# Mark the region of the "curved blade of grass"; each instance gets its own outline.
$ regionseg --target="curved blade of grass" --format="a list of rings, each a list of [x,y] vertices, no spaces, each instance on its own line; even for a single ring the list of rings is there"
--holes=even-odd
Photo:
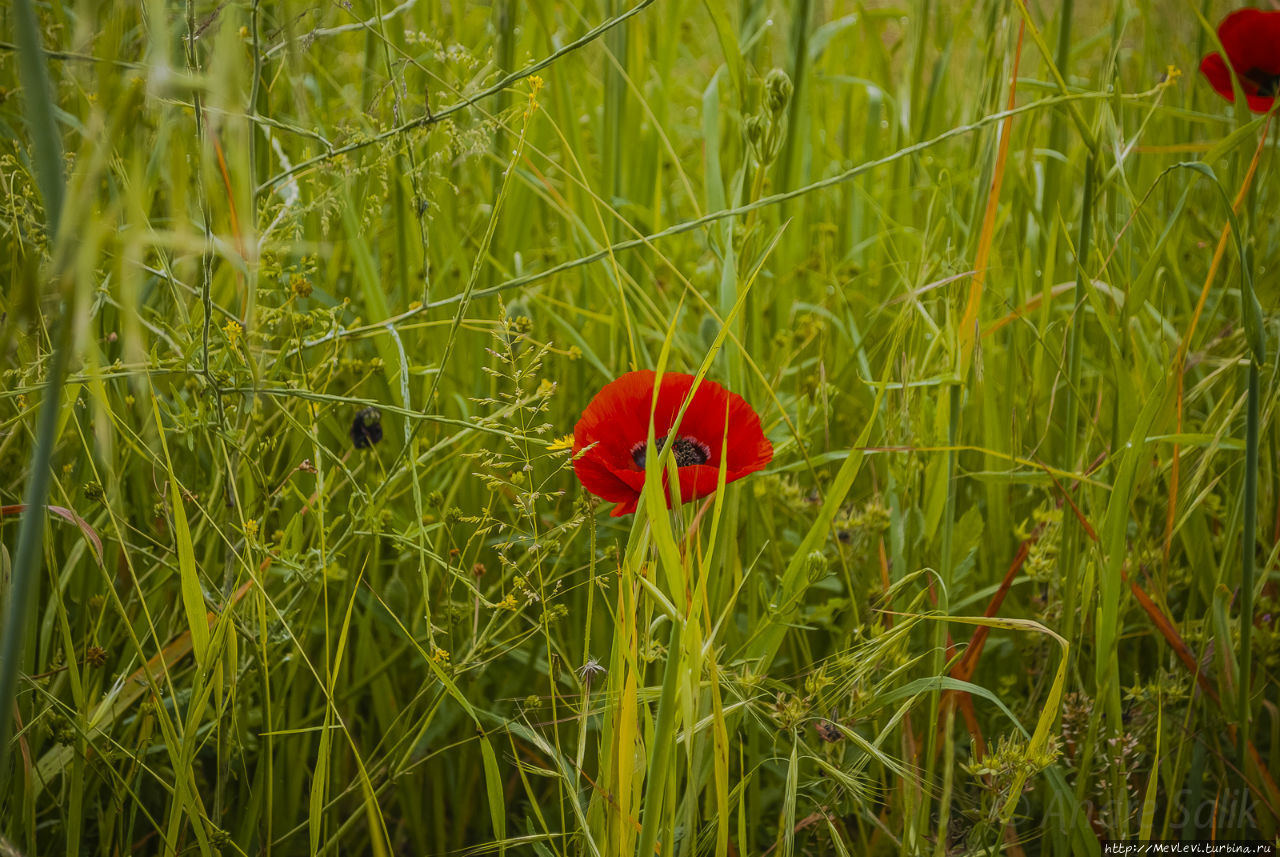
[[[19,54],[19,72],[24,91],[23,105],[33,142],[32,156],[44,204],[46,233],[54,243],[60,231],[65,184],[61,143],[54,118],[56,107],[34,6],[31,0],[16,0],[13,7]],[[7,601],[8,612],[0,642],[0,794],[5,791],[13,708],[32,595],[43,554],[43,519],[39,516],[25,516],[21,522]],[[69,366],[77,291],[73,286],[68,292],[46,379],[46,390],[40,410],[24,499],[26,508],[42,508],[48,497],[51,476],[50,467],[62,403],[63,383]],[[30,305],[38,303],[38,295],[28,295]]]
[[[199,580],[190,528],[185,509],[183,491],[177,480],[165,437],[165,429],[160,416],[157,400],[153,394],[151,404],[159,441],[163,452],[169,490],[169,498],[173,520],[175,548],[178,557],[181,596],[184,610],[186,614],[196,661],[202,672],[207,667],[209,643],[209,628],[205,618],[207,612],[202,587]]]
[[[968,681],[946,676],[935,676],[917,679],[886,693],[876,695],[876,703],[888,704],[904,698],[908,698],[938,691],[960,692],[977,696],[990,702],[1025,736],[1029,738],[1030,734],[1004,701],[993,692],[986,688]]]
[[[75,512],[65,507],[50,504],[44,507],[47,511],[78,527],[94,549],[95,558],[99,565],[102,565],[103,552],[102,543],[100,538],[91,525]],[[24,512],[27,507],[23,504],[0,506],[0,521],[7,515],[18,515]]]
[[[919,618],[932,620],[1043,634],[1048,636],[1058,643],[1061,650],[1060,662],[1034,731],[1028,743],[1027,756],[1045,755],[1048,746],[1048,741],[1060,707],[1068,672],[1070,642],[1052,630],[1036,621],[1010,618],[939,616],[924,615]],[[1022,787],[1029,775],[1025,768],[1019,768],[1009,791],[1009,797],[1001,810],[1001,817],[1006,824],[1011,819],[1022,793]],[[954,681],[939,676],[938,680]]]

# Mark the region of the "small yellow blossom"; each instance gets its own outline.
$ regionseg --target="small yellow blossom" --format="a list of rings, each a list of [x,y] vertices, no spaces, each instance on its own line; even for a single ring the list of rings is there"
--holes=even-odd
[[[556,388],[556,384],[548,379],[542,379],[535,394],[536,398],[549,398],[554,392]]]
[[[523,115],[524,119],[528,120],[537,106],[537,96],[543,86],[543,79],[537,75],[533,75],[529,78],[530,90],[528,98],[528,104]]]
[[[496,605],[496,609],[501,609],[513,611],[517,610],[519,605],[514,595],[509,593],[503,600]]]
[[[222,329],[232,347],[238,346],[243,331],[242,326],[235,320],[228,320]]]
[[[244,532],[246,539],[251,542],[257,539],[259,527],[258,523],[255,519],[246,520],[244,527]]]
[[[434,647],[431,657],[432,661],[438,665],[443,665],[448,663],[450,658],[450,652],[439,647]]]
[[[574,438],[573,434],[568,434],[552,441],[547,447],[548,451],[553,453],[572,450],[574,445]]]

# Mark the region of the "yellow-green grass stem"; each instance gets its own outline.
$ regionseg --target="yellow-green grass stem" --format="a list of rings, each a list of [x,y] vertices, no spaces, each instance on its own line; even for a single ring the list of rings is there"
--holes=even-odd
[[[36,581],[42,565],[44,522],[42,511],[49,495],[52,462],[63,398],[63,381],[67,374],[74,342],[73,333],[78,291],[74,282],[68,279],[64,293],[64,302],[47,374],[24,495],[25,513],[22,517],[7,600],[8,608],[0,641],[0,796],[6,793],[9,743],[17,684]],[[32,0],[16,0],[13,8],[19,48],[19,71],[24,88],[24,108],[33,143],[32,158],[45,209],[44,226],[56,250],[65,191],[61,144],[54,118],[56,106],[43,51],[42,40]],[[33,305],[38,302],[38,295],[31,295]]]

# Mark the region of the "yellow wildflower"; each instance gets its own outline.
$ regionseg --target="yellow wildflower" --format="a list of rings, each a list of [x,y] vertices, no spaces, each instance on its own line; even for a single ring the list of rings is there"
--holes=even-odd
[[[573,434],[568,434],[554,440],[547,446],[547,450],[552,453],[572,450],[574,445],[574,438]]]

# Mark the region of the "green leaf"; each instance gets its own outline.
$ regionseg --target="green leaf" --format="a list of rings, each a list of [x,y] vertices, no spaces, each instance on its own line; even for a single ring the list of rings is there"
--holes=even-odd
[[[494,749],[487,735],[481,735],[480,742],[485,778],[486,791],[494,834],[499,843],[499,854],[505,854],[506,848],[504,841],[506,837],[506,809],[501,776]]]
[[[174,528],[175,548],[178,555],[181,597],[191,636],[194,655],[198,665],[203,672],[208,667],[209,631],[207,612],[197,570],[191,534],[185,509],[183,491],[175,473],[165,437],[165,430],[159,412],[157,399],[153,395],[151,401],[154,419],[164,456]]]

